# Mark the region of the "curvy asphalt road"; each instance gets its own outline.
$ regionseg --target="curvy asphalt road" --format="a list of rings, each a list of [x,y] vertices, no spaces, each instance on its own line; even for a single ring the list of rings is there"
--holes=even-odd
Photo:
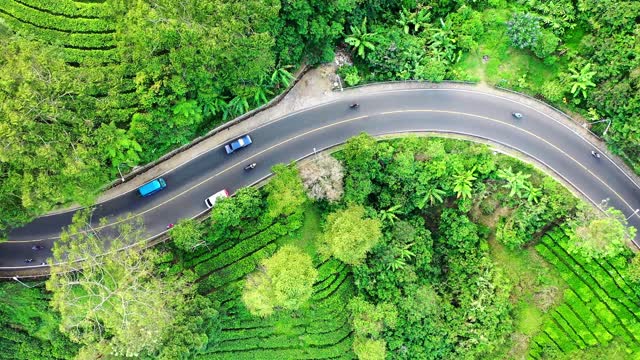
[[[346,92],[344,99],[306,109],[275,120],[251,131],[253,145],[227,156],[221,144],[187,163],[163,175],[167,183],[166,189],[148,198],[140,198],[134,191],[97,205],[92,219],[104,217],[113,220],[127,213],[137,213],[143,215],[150,237],[165,231],[167,223],[174,223],[181,218],[193,217],[206,211],[203,199],[225,187],[231,192],[269,175],[271,165],[290,162],[339,143],[362,132],[377,135],[407,132],[437,132],[461,134],[481,138],[518,150],[544,164],[594,203],[610,198],[609,204],[621,210],[630,217],[630,223],[639,229],[640,219],[634,210],[640,208],[640,187],[606,156],[596,160],[590,153],[594,146],[567,126],[527,106],[499,96],[472,90],[454,89],[409,89],[405,90],[377,91],[355,97]],[[9,271],[29,265],[37,266],[49,256],[51,247],[63,227],[71,222],[72,212],[40,217],[25,227],[11,231],[8,242],[0,244],[0,270]],[[250,162],[258,162],[255,170],[247,172],[242,168]],[[514,120],[510,114],[514,111],[524,113],[524,119]],[[354,111],[348,107],[354,100],[362,105]],[[43,250],[32,250],[33,245],[43,245]],[[31,264],[23,263],[26,258],[34,259]]]

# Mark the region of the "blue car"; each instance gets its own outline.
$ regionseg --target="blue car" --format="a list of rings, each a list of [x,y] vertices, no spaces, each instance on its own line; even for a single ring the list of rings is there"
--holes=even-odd
[[[230,154],[239,149],[248,146],[252,144],[252,140],[250,136],[249,135],[245,135],[225,145],[225,149],[227,154]]]
[[[164,179],[162,178],[157,178],[145,184],[138,189],[139,194],[143,197],[146,197],[151,195],[159,191],[160,191],[166,187],[166,183]]]

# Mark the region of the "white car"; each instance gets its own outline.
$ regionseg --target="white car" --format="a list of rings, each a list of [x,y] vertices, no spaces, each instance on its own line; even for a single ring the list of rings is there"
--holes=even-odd
[[[218,199],[223,198],[229,197],[229,193],[226,189],[222,189],[224,190],[221,190],[209,197],[205,200],[205,204],[209,210],[210,209],[215,205],[215,204]]]

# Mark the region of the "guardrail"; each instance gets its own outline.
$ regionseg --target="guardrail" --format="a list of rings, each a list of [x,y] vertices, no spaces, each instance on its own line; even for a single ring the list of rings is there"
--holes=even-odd
[[[344,89],[354,89],[372,86],[382,85],[393,84],[445,84],[449,83],[454,84],[477,85],[477,82],[472,81],[454,80],[445,80],[440,82],[436,82],[421,80],[395,80],[391,81],[384,81],[365,83],[353,86],[344,87]],[[336,91],[335,87],[333,90]]]

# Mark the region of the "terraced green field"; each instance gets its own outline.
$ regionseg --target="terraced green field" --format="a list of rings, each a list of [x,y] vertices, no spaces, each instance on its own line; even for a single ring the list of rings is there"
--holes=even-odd
[[[635,287],[631,286],[623,276],[627,259],[621,255],[612,259],[587,261],[566,251],[566,234],[558,228],[545,235],[536,250],[550,263],[554,265],[568,285],[564,293],[564,302],[554,310],[531,345],[529,356],[534,359],[538,359],[549,353],[570,353],[598,345],[605,346],[613,341],[623,342],[629,359],[640,358],[640,294]]]
[[[61,46],[66,61],[80,65],[95,62],[112,63],[117,61],[117,55],[114,35],[116,31],[112,15],[112,8],[105,3],[95,2],[86,3],[67,0],[54,1],[50,0],[3,0],[0,4],[0,15],[8,26],[17,32],[30,35],[36,39]]]
[[[279,246],[285,243],[297,243],[307,241],[319,231],[319,215],[314,207],[306,206],[304,212],[299,212],[280,222],[260,225],[236,241],[224,241],[209,246],[175,264],[171,262],[164,263],[171,272],[179,272],[186,268],[193,270],[198,278],[199,290],[220,304],[221,328],[200,358],[205,359],[351,359],[355,357],[352,351],[352,332],[346,307],[348,299],[352,297],[354,288],[349,267],[336,260],[321,261],[313,259],[320,276],[314,286],[314,293],[307,307],[294,312],[280,311],[265,319],[250,315],[241,300],[243,281],[255,268],[259,261],[273,254]],[[300,246],[309,252],[308,246]]]
[[[75,73],[75,77],[81,79],[92,85],[91,95],[97,99],[97,106],[107,113],[104,121],[128,122],[137,108],[138,100],[135,93],[135,86],[132,75],[123,76],[116,41],[117,24],[113,12],[113,8],[107,1],[96,1],[86,2],[66,0],[1,0],[0,5],[0,19],[7,26],[14,31],[34,40],[56,46],[62,59],[69,65],[68,71]]]

